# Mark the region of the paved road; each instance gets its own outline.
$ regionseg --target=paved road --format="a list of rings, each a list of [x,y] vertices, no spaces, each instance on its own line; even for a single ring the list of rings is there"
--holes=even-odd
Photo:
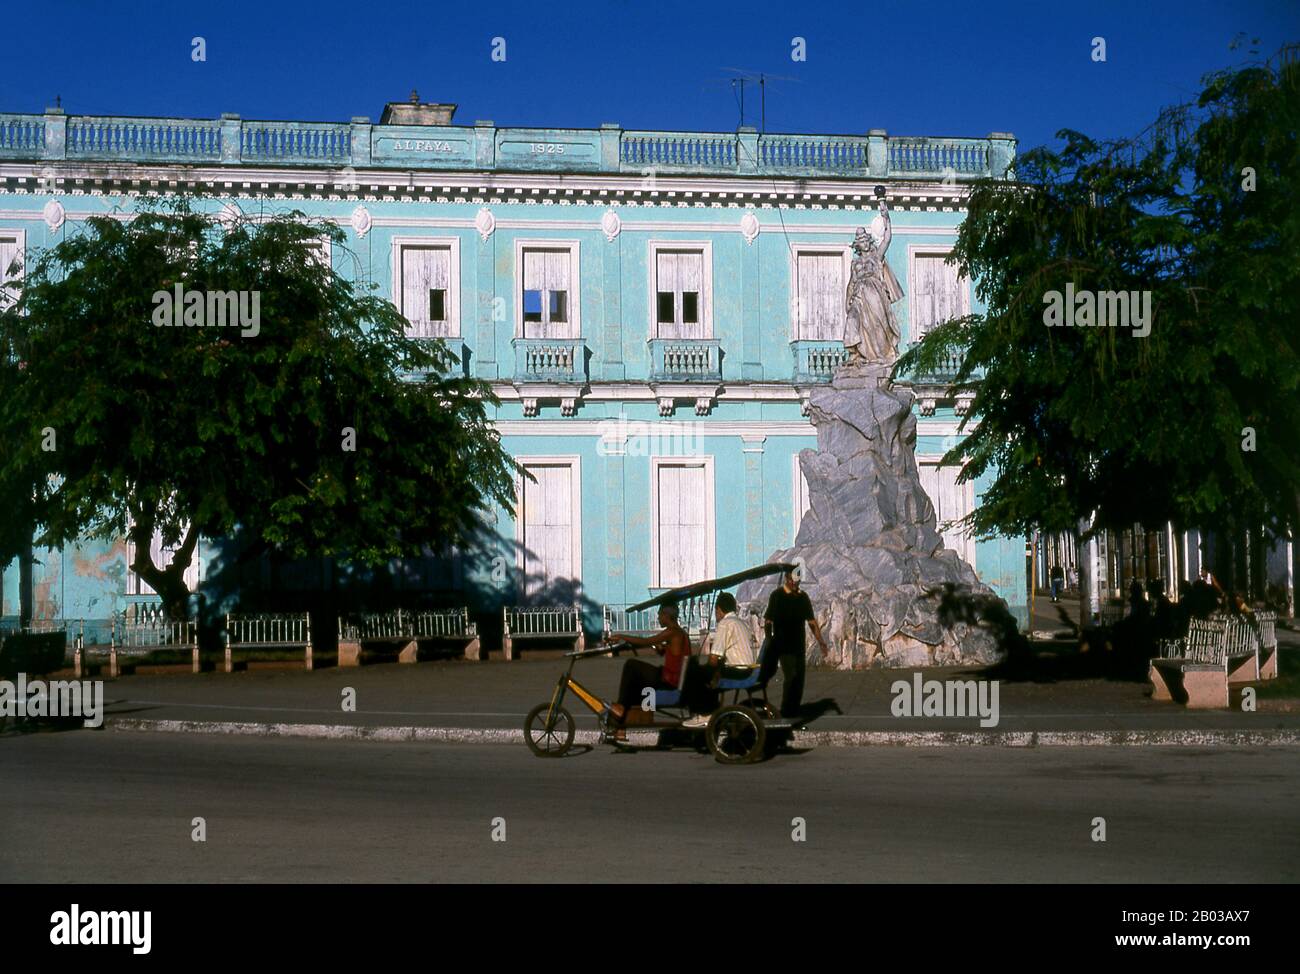
[[[77,731],[0,738],[0,881],[178,882],[199,881],[499,881],[667,880],[1229,882],[1300,881],[1300,748],[817,749],[746,768],[727,768],[688,752],[617,754],[600,749],[557,760],[534,759],[522,746],[401,744]],[[1092,819],[1105,817],[1108,842],[1091,841]],[[191,841],[193,817],[206,818],[207,842]],[[792,818],[806,821],[806,842],[792,842]],[[492,819],[505,819],[506,842],[492,842]]]
[[[350,669],[329,668],[315,672],[261,670],[232,674],[206,673],[125,677],[105,684],[105,702],[109,718],[171,720],[493,728],[517,729],[532,706],[547,699],[566,662],[559,659],[527,659],[509,663],[428,662],[417,665],[380,664]],[[999,677],[999,731],[1025,731],[1209,729],[1271,730],[1300,728],[1300,711],[1292,701],[1261,700],[1258,712],[1188,710],[1179,704],[1150,700],[1144,676],[1128,680],[1048,674],[1033,679]],[[816,730],[980,730],[979,718],[900,718],[892,715],[893,683],[912,677],[911,670],[842,671],[814,668],[809,671],[804,701],[834,700],[843,714],[827,713],[813,724]],[[582,662],[577,677],[596,693],[612,693],[618,684],[622,660],[594,659]],[[976,679],[984,674],[968,668],[928,668],[926,679]],[[583,707],[573,708],[581,727],[594,730],[596,720]],[[341,704],[349,687],[354,693],[356,710],[343,710]]]

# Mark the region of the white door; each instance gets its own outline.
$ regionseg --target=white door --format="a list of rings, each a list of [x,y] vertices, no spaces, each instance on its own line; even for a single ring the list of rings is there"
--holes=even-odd
[[[573,492],[575,487],[573,467],[567,464],[528,464],[525,468],[536,480],[523,479],[522,525],[523,565],[526,597],[542,592],[561,582],[573,582],[576,578],[577,553],[574,549]]]
[[[660,464],[657,469],[658,480],[657,569],[658,587],[674,587],[708,578],[710,534],[707,509],[709,493],[705,466],[697,464]]]

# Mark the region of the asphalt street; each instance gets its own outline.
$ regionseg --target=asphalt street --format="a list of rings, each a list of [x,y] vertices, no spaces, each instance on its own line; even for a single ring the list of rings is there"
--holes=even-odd
[[[1227,883],[1300,880],[1300,748],[1160,748],[817,748],[734,769],[687,751],[626,753],[580,749],[562,759],[537,759],[520,745],[445,745],[79,731],[0,737],[0,882],[407,882],[559,881],[1158,882]],[[195,818],[203,818],[207,841],[194,842]],[[1097,818],[1105,818],[1106,842],[1094,841]]]

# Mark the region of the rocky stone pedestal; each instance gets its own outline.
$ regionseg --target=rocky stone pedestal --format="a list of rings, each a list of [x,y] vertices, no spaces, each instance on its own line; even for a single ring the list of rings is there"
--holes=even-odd
[[[802,587],[808,592],[838,666],[850,668],[996,663],[1004,657],[1004,628],[1011,617],[1005,605],[956,553],[943,547],[932,504],[921,486],[915,457],[916,423],[911,392],[888,384],[888,366],[859,364],[841,367],[831,384],[812,393],[809,414],[818,434],[818,450],[802,450],[800,461],[811,499],[793,548],[772,554],[772,561],[798,562],[803,568]],[[768,580],[743,584],[737,598],[761,616],[772,582]],[[821,658],[814,641],[809,639],[809,661]]]

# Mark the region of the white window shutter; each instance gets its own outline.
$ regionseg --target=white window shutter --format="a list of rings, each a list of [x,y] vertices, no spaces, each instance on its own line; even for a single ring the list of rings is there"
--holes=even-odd
[[[566,251],[546,251],[545,256],[545,273],[546,289],[569,291],[570,269],[570,254]]]
[[[682,292],[694,292],[696,296],[696,319],[693,323],[685,321],[684,298],[678,297],[675,301],[678,316],[681,321],[681,338],[705,338],[705,306],[706,296],[704,292],[703,271],[703,255],[699,252],[678,254],[679,282]]]
[[[933,257],[916,257],[914,266],[916,274],[911,300],[912,340],[917,341],[927,334],[934,322],[934,288]]]
[[[545,256],[544,252],[537,250],[525,250],[523,254],[523,290],[544,290],[546,286],[546,275]]]
[[[656,291],[667,292],[677,292],[681,290],[679,280],[679,254],[667,251],[662,251],[657,254],[656,283]]]

